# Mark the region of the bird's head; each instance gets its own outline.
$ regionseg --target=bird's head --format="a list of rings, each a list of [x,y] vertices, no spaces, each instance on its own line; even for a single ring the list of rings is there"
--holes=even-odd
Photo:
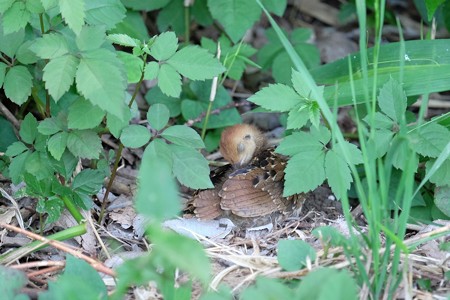
[[[264,135],[254,126],[246,124],[238,124],[224,130],[221,136],[220,145],[220,151],[226,160],[235,166],[240,167],[247,165],[266,145],[266,140]]]

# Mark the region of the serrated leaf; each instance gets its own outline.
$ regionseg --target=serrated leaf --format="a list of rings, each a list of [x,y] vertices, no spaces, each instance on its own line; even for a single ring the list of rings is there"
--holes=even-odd
[[[394,79],[390,78],[388,82],[384,84],[380,91],[378,98],[378,103],[382,112],[398,123],[403,119],[406,110],[407,104],[407,100],[406,95],[401,85]]]
[[[19,65],[11,68],[9,70],[6,74],[3,87],[6,96],[15,103],[19,105],[23,104],[28,98],[31,94],[32,82],[32,76],[26,67]]]
[[[55,159],[59,161],[61,158],[67,146],[68,134],[67,132],[59,132],[49,138],[47,146],[50,153]]]
[[[82,0],[59,0],[59,6],[61,14],[66,23],[70,29],[72,29],[77,36],[79,34],[84,24],[85,12],[85,2]]]
[[[448,186],[441,186],[436,188],[435,193],[435,198],[434,202],[437,207],[448,217],[450,217],[450,186],[446,185]]]
[[[43,134],[44,135],[51,135],[56,133],[62,130],[63,129],[59,123],[56,118],[47,118],[39,122],[39,124],[37,128],[39,133]]]
[[[16,57],[19,62],[25,65],[29,65],[34,64],[39,60],[38,56],[31,50],[31,46],[33,45],[34,41],[32,40],[28,40],[21,45],[17,51]]]
[[[46,151],[36,151],[31,153],[26,162],[25,167],[26,172],[30,173],[34,176],[39,180],[43,180],[47,178],[47,179],[53,175],[54,171],[51,165],[51,161]]]
[[[173,154],[173,172],[181,184],[194,189],[199,189],[212,188],[214,187],[209,177],[210,170],[206,159],[197,151],[189,147],[171,144],[169,146]]]
[[[68,108],[68,129],[91,129],[97,127],[102,121],[105,115],[105,112],[97,106],[93,105],[88,101],[81,97],[80,97]]]
[[[257,277],[256,284],[248,287],[243,291],[239,299],[244,300],[252,300],[257,299],[261,300],[284,299],[295,299],[293,293],[292,289],[287,288],[286,284],[275,278]],[[229,297],[222,299],[229,299]],[[222,300],[221,298],[216,300]]]
[[[170,147],[168,145],[163,139],[157,138],[152,141],[146,148],[143,155],[145,156],[150,155],[166,162],[169,167],[169,169],[172,169],[173,163],[172,151]]]
[[[310,263],[316,259],[316,253],[313,247],[304,241],[298,240],[279,240],[277,247],[277,258],[279,263],[281,267],[287,271],[292,271],[299,270],[307,266],[308,259]]]
[[[299,129],[304,126],[308,122],[309,118],[309,114],[307,109],[305,105],[300,104],[296,106],[298,107],[289,111],[287,120],[287,124],[286,129]]]
[[[302,281],[299,285],[293,299],[324,299],[347,300],[356,300],[358,293],[358,287],[352,276],[345,270],[339,271],[333,268],[317,268],[302,279]],[[325,285],[326,289],[321,288]]]
[[[204,148],[204,144],[199,134],[193,129],[189,127],[182,125],[175,125],[169,127],[162,132],[161,136],[171,142],[178,145],[183,146],[194,148]]]
[[[150,48],[150,53],[156,60],[161,61],[169,59],[175,53],[178,48],[178,40],[174,32],[163,32],[155,38],[153,43]]]
[[[143,126],[139,125],[135,125],[134,124],[130,125],[126,126],[128,127],[123,128],[120,138],[121,142],[127,147],[132,148],[137,148],[141,147],[147,143],[148,143],[151,137],[151,135],[148,129]]]
[[[69,89],[72,84],[73,84],[76,73],[77,67],[79,63],[79,59],[72,55],[66,55],[50,60],[44,69],[43,79],[45,82],[45,86],[49,93],[54,99],[57,102]]]
[[[114,115],[113,115],[109,113],[107,115],[107,126],[112,135],[116,138],[119,138],[121,133],[122,129],[128,125],[130,120],[131,120],[131,113],[130,111],[127,107],[124,111],[124,116],[123,120],[120,119]]]
[[[325,170],[327,179],[330,186],[333,192],[338,199],[342,199],[343,195],[347,192],[350,187],[351,182],[353,181],[350,170],[344,159],[334,151],[332,150],[327,152],[325,159]]]
[[[22,44],[23,44],[25,36],[25,30],[22,29],[17,32],[9,34],[4,34],[3,30],[0,27],[0,52],[2,52],[11,58],[14,57],[17,51]]]
[[[261,9],[255,1],[239,0],[208,0],[208,6],[212,16],[222,24],[225,30],[235,44],[240,38],[242,38],[245,33],[260,17],[261,13]]]
[[[40,199],[36,208],[36,211],[42,214],[47,214],[47,218],[45,221],[46,224],[50,224],[55,222],[60,218],[61,214],[64,209],[64,204],[62,200],[56,197],[50,197],[50,198],[43,200],[45,199]]]
[[[0,2],[0,14],[3,14],[6,10],[10,8],[15,1],[16,0],[4,0]]]
[[[310,134],[306,132],[293,132],[292,134],[284,138],[283,140],[277,148],[275,152],[285,155],[292,156],[300,153],[304,151],[311,152],[318,152],[322,150],[323,146],[317,139],[311,138]]]
[[[131,37],[126,34],[109,34],[107,37],[107,39],[114,43],[122,46],[131,47],[137,47],[140,43],[140,41]]]
[[[139,189],[137,193],[136,207],[138,212],[156,221],[174,217],[180,212],[181,208],[178,196],[178,190],[169,165],[165,160],[161,159],[149,152],[148,155],[144,155],[141,164],[138,175]]]
[[[31,155],[31,151],[29,150],[25,152],[24,152],[19,155],[18,155],[12,159],[8,169],[9,169],[9,175],[11,178],[13,183],[16,184],[20,183],[22,179],[27,161],[30,155]]]
[[[128,83],[135,83],[139,82],[142,72],[143,63],[141,59],[140,58],[128,53],[121,51],[117,51],[117,54],[119,58],[123,63],[125,67],[127,73],[127,77]]]
[[[211,79],[225,71],[225,69],[217,59],[210,53],[207,50],[197,46],[188,46],[176,52],[171,58],[167,60],[167,63],[173,67],[178,72],[182,75],[190,79],[195,80],[200,80]]]
[[[83,26],[79,33],[76,37],[75,41],[77,46],[80,51],[87,51],[94,50],[100,48],[105,41],[106,40],[106,36],[104,27],[98,26]]]
[[[123,117],[124,102],[124,98],[126,86],[126,81],[120,60],[116,57],[114,53],[105,49],[97,49],[83,54],[76,75],[76,82],[78,91],[87,99],[104,110],[121,118]]]
[[[50,34],[45,34],[40,38],[36,39],[31,46],[31,50],[39,57],[45,59],[50,59],[59,57],[64,55],[69,52],[67,42],[63,35],[56,33],[48,33]]]
[[[19,132],[20,136],[22,140],[23,141],[28,144],[33,144],[37,136],[38,132],[37,127],[38,127],[38,123],[35,117],[30,113],[28,113],[25,117],[21,124]]]
[[[34,14],[38,14],[46,12],[41,2],[41,0],[27,0],[26,2],[26,6],[27,10]]]
[[[321,115],[320,113],[320,109],[317,102],[315,101],[311,101],[308,105],[308,111],[309,119],[313,125],[314,127],[318,128],[320,125],[320,119]]]
[[[157,130],[160,130],[164,128],[169,120],[170,114],[169,109],[163,104],[158,104],[155,104],[150,107],[147,113],[147,120],[152,127]]]
[[[423,127],[419,128],[412,131],[408,136],[410,140],[410,144],[412,149],[416,152],[424,156],[432,157],[434,158],[438,157],[445,147],[450,139],[450,131],[443,126],[436,123],[431,123]]]
[[[374,118],[373,123],[373,127],[376,129],[389,129],[389,130],[393,128],[394,122],[388,117],[384,114],[379,112],[376,112],[373,116]],[[362,120],[367,123],[365,124],[371,125],[369,115],[368,115]]]
[[[392,152],[392,163],[396,169],[404,170],[411,162],[411,161],[415,161],[414,165],[416,170],[419,162],[418,155],[410,149],[409,142],[407,139],[403,139],[396,135],[393,139],[389,148],[388,153]]]
[[[16,32],[24,28],[30,20],[31,14],[26,8],[25,3],[17,1],[3,14],[3,31],[5,35]]]
[[[283,196],[289,196],[294,194],[307,192],[314,189],[321,184],[326,178],[324,169],[325,155],[323,151],[303,151],[299,154],[293,156],[288,162],[285,172],[286,173],[285,178],[286,179]]]
[[[6,72],[6,69],[7,65],[1,62],[0,63],[0,86],[4,85],[3,84]]]
[[[173,67],[167,64],[163,64],[160,68],[158,74],[158,85],[162,92],[168,96],[175,97],[179,97],[181,90],[182,81],[181,83],[181,77]]]
[[[157,62],[153,61],[146,64],[144,72],[144,79],[148,80],[152,80],[157,78],[159,70],[159,65]]]
[[[437,170],[430,178],[430,181],[438,186],[445,186],[449,184],[450,180],[450,158],[447,158]],[[434,159],[430,159],[426,164],[426,170],[427,174],[430,172],[431,168],[436,160]]]
[[[7,151],[6,149],[5,155],[9,157],[13,157],[18,155],[24,152],[29,149],[22,143],[23,142],[17,141],[8,146]]]
[[[107,30],[112,29],[125,18],[126,14],[126,10],[121,1],[119,0],[98,0],[94,1],[86,1],[86,22],[91,25],[100,25],[106,27]]]
[[[100,152],[102,149],[101,140],[98,135],[94,131],[90,130],[75,130],[69,133],[67,143],[67,147],[72,154],[76,156],[81,158],[94,159],[98,159]]]
[[[266,9],[270,12],[272,12],[278,16],[281,17],[283,14],[286,8],[287,4],[287,0],[261,0],[261,2]]]
[[[350,160],[350,163],[357,165],[363,162],[363,158],[361,150],[354,144],[351,143],[347,141],[345,141],[343,145],[344,151],[347,152]],[[344,159],[344,157],[343,153],[339,144],[337,144],[333,147],[333,151],[343,159]]]
[[[103,184],[105,176],[103,172],[98,170],[90,169],[85,169],[76,175],[72,182],[71,186],[74,191],[82,193],[88,195],[92,195],[98,192],[101,188]]]
[[[145,98],[148,104],[151,105],[158,103],[161,103],[167,106],[170,111],[170,115],[171,117],[175,117],[179,115],[181,110],[181,99],[173,97],[168,96],[163,93],[162,92],[158,86],[156,86],[149,90],[145,96]]]
[[[269,84],[269,86],[261,90],[254,95],[249,98],[248,101],[252,102],[266,109],[273,111],[277,111],[282,112],[289,111],[297,105],[301,104],[301,98],[291,87],[281,84]]]

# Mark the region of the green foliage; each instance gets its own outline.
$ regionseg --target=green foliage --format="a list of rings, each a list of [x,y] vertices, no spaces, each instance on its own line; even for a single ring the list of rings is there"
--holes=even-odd
[[[288,271],[293,271],[298,270],[308,265],[308,260],[310,264],[316,259],[316,253],[314,249],[307,243],[303,241],[299,240],[280,240],[278,243],[277,254],[278,252],[278,261],[281,267]]]
[[[0,290],[1,294],[5,299],[18,300],[24,300],[31,299],[25,294],[19,293],[26,283],[26,279],[25,274],[17,270],[13,269],[0,265]]]
[[[90,299],[108,299],[106,286],[98,273],[86,262],[76,258],[68,254],[67,256],[65,270],[63,274],[54,282],[50,282],[48,290],[40,295],[39,299],[58,299],[62,298],[69,299],[79,299],[83,298]]]

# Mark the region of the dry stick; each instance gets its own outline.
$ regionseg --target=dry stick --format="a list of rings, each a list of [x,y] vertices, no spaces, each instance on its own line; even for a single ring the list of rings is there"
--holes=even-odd
[[[48,273],[51,273],[59,271],[63,269],[63,266],[52,266],[54,267],[50,267],[32,272],[28,273],[27,276],[29,278],[35,280],[33,279],[37,279],[35,277]]]
[[[13,124],[16,130],[18,130],[20,127],[20,123],[15,117],[8,109],[4,104],[0,102],[0,110],[5,117]]]
[[[25,269],[38,267],[42,267],[57,266],[61,267],[65,266],[65,262],[63,261],[34,261],[36,262],[21,263],[23,264],[16,265],[12,265],[11,268],[16,269]]]
[[[26,230],[21,230],[23,229],[1,222],[0,223],[0,227],[2,227],[15,232],[23,234],[33,239],[38,240],[46,244],[49,244],[56,248],[65,252],[71,254],[76,257],[84,260],[90,264],[93,268],[100,272],[104,273],[113,277],[117,276],[116,275],[115,271],[105,266],[100,262],[79,252],[68,247],[63,243],[55,240],[51,240]]]

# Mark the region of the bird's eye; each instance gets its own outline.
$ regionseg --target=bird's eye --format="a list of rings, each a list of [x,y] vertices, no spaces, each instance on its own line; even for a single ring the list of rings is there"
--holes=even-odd
[[[246,140],[250,140],[251,138],[251,136],[252,135],[248,134],[244,136],[245,141]]]

